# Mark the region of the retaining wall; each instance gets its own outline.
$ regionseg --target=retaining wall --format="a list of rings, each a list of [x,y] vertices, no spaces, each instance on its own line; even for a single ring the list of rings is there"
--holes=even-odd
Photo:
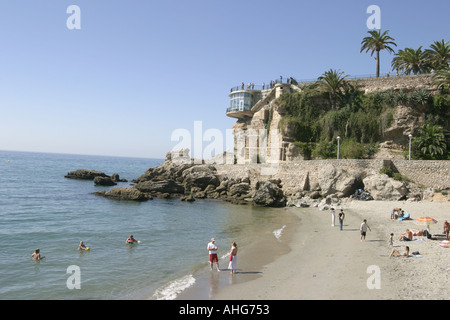
[[[310,188],[317,182],[319,169],[331,165],[359,175],[363,178],[368,175],[378,173],[383,166],[390,166],[394,172],[397,172],[411,181],[421,186],[436,189],[443,189],[450,188],[450,161],[398,160],[347,159],[335,160],[337,159],[328,159],[326,160],[308,160],[292,162],[282,162],[278,164],[269,165],[265,164],[254,164],[216,165],[217,171],[220,176],[237,179],[247,177],[253,186],[258,180],[269,179],[280,179],[285,187],[305,190]]]

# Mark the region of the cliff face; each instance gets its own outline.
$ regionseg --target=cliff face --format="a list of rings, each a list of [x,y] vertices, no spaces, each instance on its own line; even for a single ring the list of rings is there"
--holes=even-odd
[[[276,98],[280,96],[275,94],[274,99],[265,101],[252,110],[254,116],[238,120],[233,127],[235,138],[235,152],[238,163],[254,163],[258,162],[260,154],[265,146],[263,161],[269,159],[280,161],[296,161],[304,159],[299,147],[294,144],[296,132],[295,124],[283,120],[286,115],[286,110],[276,103]],[[401,154],[408,146],[408,136],[425,123],[427,108],[420,104],[411,102],[409,103],[400,103],[381,116],[381,136],[378,141],[380,145],[379,153],[374,157],[387,159],[402,158]],[[412,76],[397,76],[381,78],[358,79],[349,81],[356,89],[367,94],[389,91],[395,92],[402,91],[405,95],[421,89],[433,94],[437,92],[432,84],[432,75],[414,75]],[[316,96],[314,103],[319,106],[328,104],[327,100]],[[284,92],[300,91],[299,86],[284,87]],[[263,134],[268,135],[263,145],[261,141],[251,144]]]

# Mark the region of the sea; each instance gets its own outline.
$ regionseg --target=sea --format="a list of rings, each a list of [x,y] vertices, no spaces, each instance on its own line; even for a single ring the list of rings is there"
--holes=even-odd
[[[218,200],[203,199],[188,203],[177,199],[155,199],[144,202],[122,201],[109,199],[92,194],[100,189],[107,190],[114,187],[95,186],[92,180],[76,180],[63,177],[69,172],[78,169],[100,170],[109,175],[116,173],[129,182],[120,182],[117,186],[133,186],[132,180],[137,178],[149,168],[155,167],[163,163],[163,159],[153,159],[9,151],[0,151],[0,299],[41,300],[99,300],[130,299],[173,300],[210,272],[206,247],[212,236],[217,240],[222,268],[226,268],[229,249],[233,241],[244,247],[268,235],[279,240],[283,235],[286,221],[283,210],[245,205],[237,205]],[[44,259],[36,262],[30,256],[38,247]],[[140,244],[128,245],[124,242],[131,233]],[[79,251],[78,246],[82,240],[90,251]]]

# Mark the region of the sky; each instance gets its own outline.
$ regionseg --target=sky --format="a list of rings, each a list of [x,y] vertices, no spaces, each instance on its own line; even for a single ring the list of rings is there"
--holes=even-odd
[[[353,76],[375,74],[375,59],[368,53],[360,53],[361,41],[368,33],[367,21],[372,14],[366,11],[371,4],[380,7],[380,28],[396,40],[397,49],[427,47],[435,41],[449,41],[450,21],[448,17],[450,6],[449,0],[412,1],[350,0],[335,1],[263,0],[47,0],[16,0],[0,2],[0,150],[158,158],[163,158],[168,151],[200,141],[200,148],[205,148],[209,142],[205,133],[210,129],[223,134],[214,136],[227,146],[226,132],[237,121],[225,115],[231,87],[250,82],[258,84],[290,75],[298,80],[315,79],[329,69],[336,69]],[[382,51],[380,60],[382,73],[390,71],[393,55]],[[79,13],[67,9],[73,4],[80,9]],[[80,28],[70,28],[76,21]]]

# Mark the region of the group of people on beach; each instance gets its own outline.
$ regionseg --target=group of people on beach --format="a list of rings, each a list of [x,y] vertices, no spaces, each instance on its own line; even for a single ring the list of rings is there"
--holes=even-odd
[[[367,219],[364,219],[360,226],[360,242],[365,241],[367,230],[371,231],[370,227],[367,223]],[[338,214],[338,218],[341,232],[343,229],[343,225],[345,217],[345,214],[342,208]],[[333,228],[335,225],[335,221],[336,213],[334,208],[330,208],[332,222],[331,225]]]
[[[340,211],[338,215],[338,218],[340,226],[340,229],[342,232],[343,228],[343,223],[345,216],[343,209],[340,209]],[[331,226],[334,227],[335,225],[335,215],[336,217],[335,209],[333,208],[330,209],[332,219],[332,223]]]
[[[218,247],[216,243],[215,238],[211,238],[211,241],[207,244],[207,249],[209,253],[209,261],[211,272],[213,268],[214,263],[216,263],[217,271],[220,272],[219,264],[219,260],[217,254]],[[229,264],[228,269],[229,269],[231,274],[235,274],[237,269],[237,252],[238,250],[236,242],[232,242],[232,244],[230,252]]]
[[[427,229],[414,229],[406,228],[405,232],[401,233],[398,239],[400,241],[406,242],[415,240],[412,238],[415,236],[420,236],[424,237],[431,238],[431,235]],[[402,254],[398,253],[400,252],[394,248],[393,249],[394,233],[390,233],[388,244],[392,249],[390,257],[394,256],[401,257],[409,257],[409,253],[410,249],[409,246],[405,246],[405,252]],[[393,208],[391,212],[391,219],[396,219],[405,215],[405,211],[400,208]],[[450,240],[450,223],[445,219],[443,226],[443,231],[447,240]],[[418,252],[413,252],[412,255],[418,254]]]

